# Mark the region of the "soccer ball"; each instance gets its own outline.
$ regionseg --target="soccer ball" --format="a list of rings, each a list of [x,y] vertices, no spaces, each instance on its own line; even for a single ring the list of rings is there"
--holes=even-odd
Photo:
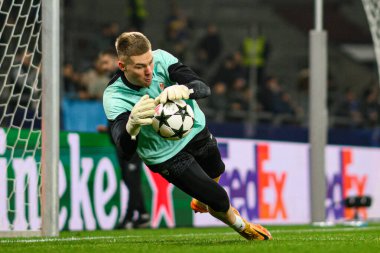
[[[169,140],[178,140],[184,137],[189,134],[193,126],[194,122],[194,114],[192,108],[183,100],[175,100],[173,101],[168,101],[164,104],[160,104],[156,106],[152,125],[155,131],[162,137]]]

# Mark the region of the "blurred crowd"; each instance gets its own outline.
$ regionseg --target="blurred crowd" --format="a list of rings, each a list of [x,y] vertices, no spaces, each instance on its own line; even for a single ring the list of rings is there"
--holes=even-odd
[[[271,46],[269,41],[263,34],[260,26],[247,28],[247,36],[243,39],[239,48],[233,51],[225,45],[217,25],[211,23],[206,26],[202,35],[195,38],[193,33],[194,27],[192,20],[173,1],[170,14],[165,20],[164,40],[155,46],[168,51],[177,57],[184,63],[189,65],[202,77],[207,81],[212,90],[212,96],[199,102],[209,120],[220,122],[241,122],[254,121],[261,124],[307,126],[309,111],[309,69],[301,69],[298,74],[298,80],[294,83],[287,83],[277,77],[275,73],[267,73],[267,63],[270,59]],[[115,39],[123,30],[115,23],[111,23],[104,26],[97,46],[101,53],[94,59],[91,67],[84,71],[76,71],[72,63],[66,63],[63,68],[65,96],[71,98],[101,100],[103,91],[113,73],[117,70],[116,57],[112,51]],[[372,128],[380,124],[379,84],[375,83],[369,85],[363,92],[353,88],[346,88],[342,90],[334,81],[334,77],[328,76],[328,91],[329,127],[358,128]],[[142,31],[144,22],[140,21],[125,30],[138,30]]]

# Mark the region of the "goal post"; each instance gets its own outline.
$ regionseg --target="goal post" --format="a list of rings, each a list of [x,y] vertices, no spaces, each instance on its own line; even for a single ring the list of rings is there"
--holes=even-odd
[[[362,1],[367,18],[374,45],[374,49],[376,58],[378,74],[380,79],[380,1],[376,0],[362,0]]]
[[[323,28],[323,0],[315,0],[315,28],[309,32],[310,44],[310,57],[309,61],[310,71],[310,89],[309,93],[310,101],[309,116],[310,114],[309,127],[310,159],[310,216],[312,224],[313,223],[326,221],[325,208],[326,190],[325,169],[325,152],[327,140],[327,118],[328,114],[326,102],[327,91],[328,39],[327,33]]]
[[[47,1],[42,0],[42,70],[43,68],[42,77],[42,146],[42,189],[43,191],[41,204],[42,206],[42,236],[56,236],[59,234],[58,223],[59,199],[58,194],[58,175],[59,153],[59,104],[60,98],[59,94],[60,74],[60,21],[60,0],[51,0]]]
[[[59,205],[58,188],[59,136],[59,87],[60,41],[59,37],[60,27],[60,0],[0,0],[0,237],[55,236],[59,235],[58,216]]]

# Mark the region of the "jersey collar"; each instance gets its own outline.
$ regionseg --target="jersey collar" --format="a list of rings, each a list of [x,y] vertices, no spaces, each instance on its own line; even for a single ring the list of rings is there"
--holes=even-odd
[[[123,71],[119,70],[117,71],[120,73],[118,73],[120,76],[123,83],[130,88],[134,90],[138,91],[143,87],[137,86],[129,82],[125,76]]]

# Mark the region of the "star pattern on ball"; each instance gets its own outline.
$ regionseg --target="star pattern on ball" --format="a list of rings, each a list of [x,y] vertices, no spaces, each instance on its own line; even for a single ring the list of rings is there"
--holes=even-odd
[[[156,108],[156,113],[154,117],[154,122],[153,127],[156,132],[162,137],[166,139],[173,140],[177,140],[181,139],[189,133],[194,124],[194,120],[193,116],[189,113],[189,109],[192,113],[191,107],[187,104],[182,101],[168,101],[167,103],[163,104],[160,108]]]
[[[182,119],[182,121],[184,121],[187,114],[186,107],[187,105],[182,106],[178,104],[175,105],[177,106],[178,110],[174,115],[180,115]]]
[[[170,138],[177,138],[177,136],[180,140],[187,131],[185,130],[183,130],[183,124],[178,130],[174,129],[171,130],[174,132],[174,136],[173,134]]]
[[[166,125],[169,126],[168,119],[172,116],[170,115],[165,115],[164,110],[162,110],[160,114],[160,115],[154,117],[158,120],[159,124],[159,129],[162,125]]]

